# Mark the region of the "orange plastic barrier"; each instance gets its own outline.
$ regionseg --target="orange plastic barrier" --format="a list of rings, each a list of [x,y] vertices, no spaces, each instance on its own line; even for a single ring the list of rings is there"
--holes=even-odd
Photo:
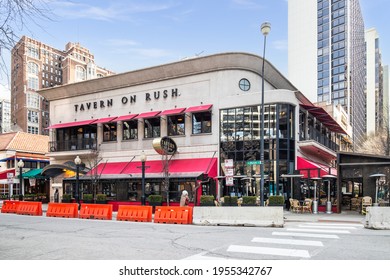
[[[192,207],[177,207],[161,206],[157,206],[155,211],[154,222],[157,223],[178,224],[192,224]]]
[[[16,214],[23,215],[29,215],[38,216],[42,216],[42,202],[33,202],[19,201],[19,205],[18,203]]]
[[[113,208],[111,204],[81,204],[81,210],[80,208],[79,218],[84,219],[92,219],[111,220],[112,218],[112,208]]]
[[[49,202],[48,207],[46,214],[47,217],[54,217],[73,218],[77,218],[78,216],[78,204],[76,203],[50,203]]]
[[[4,200],[3,203],[3,205],[1,209],[1,213],[16,213],[17,207],[19,203],[19,201]]]
[[[152,222],[152,206],[137,206],[123,205],[119,205],[117,216],[117,220],[120,221],[126,221],[145,222]]]

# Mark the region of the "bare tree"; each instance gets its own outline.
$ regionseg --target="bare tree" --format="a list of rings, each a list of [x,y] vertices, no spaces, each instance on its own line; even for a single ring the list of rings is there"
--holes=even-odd
[[[18,32],[26,30],[30,31],[31,24],[38,26],[40,26],[39,21],[43,19],[50,19],[50,10],[47,5],[47,1],[43,0],[0,0],[0,77],[4,74],[8,79],[8,68],[4,58],[6,51],[10,51],[19,39]]]
[[[90,170],[87,175],[90,179],[92,190],[92,192],[94,199],[96,198],[97,190],[99,183],[101,175],[102,174],[98,172],[98,168],[97,168],[102,159],[99,155],[99,151],[97,148],[96,150],[92,150],[91,153],[85,156],[86,165]]]
[[[361,146],[359,147],[357,152],[361,153],[379,155],[390,155],[390,134],[389,130],[386,128],[374,133],[369,134],[363,142]]]

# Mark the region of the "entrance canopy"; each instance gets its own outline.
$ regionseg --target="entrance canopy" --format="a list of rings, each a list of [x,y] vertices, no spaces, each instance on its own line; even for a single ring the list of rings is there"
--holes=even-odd
[[[41,174],[42,170],[43,169],[32,169],[27,172],[23,173],[23,178],[26,179],[44,179],[49,177]]]
[[[298,156],[297,159],[297,168],[303,176],[303,178],[311,178],[322,177],[326,175],[332,175],[337,176],[337,171],[336,169],[326,165],[317,163],[307,159]]]
[[[203,174],[207,175],[209,177],[215,177],[217,173],[217,158],[197,158],[193,159],[189,159],[171,160],[169,164],[169,177],[197,177]],[[87,173],[84,177],[95,176],[102,178],[140,178],[142,175],[142,170],[141,168],[142,164],[139,160],[135,162],[123,162],[101,163],[94,169]],[[164,169],[162,160],[145,161],[145,178],[162,178]]]

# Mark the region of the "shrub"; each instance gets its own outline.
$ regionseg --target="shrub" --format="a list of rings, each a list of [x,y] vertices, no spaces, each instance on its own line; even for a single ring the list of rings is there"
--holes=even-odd
[[[269,199],[269,204],[270,206],[275,205],[284,205],[284,197],[282,196],[276,195],[274,196],[270,196]]]
[[[238,197],[234,196],[235,197],[228,196],[224,196],[224,201],[223,205],[226,206],[238,206]]]
[[[256,201],[257,197],[255,196],[243,196],[242,205],[256,205]]]
[[[160,195],[149,195],[147,199],[149,202],[150,203],[162,203],[163,199],[164,198]]]
[[[202,195],[200,198],[200,203],[201,205],[214,206],[214,200],[215,200],[214,196],[210,195]]]
[[[83,194],[83,200],[86,201],[92,201],[93,199],[93,195],[91,194]]]
[[[71,196],[70,194],[63,194],[62,199],[64,201],[70,201],[72,197]]]
[[[106,201],[107,199],[107,195],[105,194],[97,194],[96,199],[98,201]]]

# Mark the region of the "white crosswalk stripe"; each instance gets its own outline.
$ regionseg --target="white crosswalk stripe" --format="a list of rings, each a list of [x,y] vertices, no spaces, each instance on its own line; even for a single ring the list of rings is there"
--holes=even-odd
[[[285,230],[289,231],[306,232],[326,233],[334,233],[345,234],[349,234],[350,232],[351,231],[343,230],[336,230],[318,229],[308,229],[292,228],[288,228]]]
[[[289,239],[269,238],[254,238],[253,237],[252,242],[262,243],[273,244],[283,244],[292,245],[311,246],[315,246],[322,247],[323,245],[324,244],[320,241],[303,240],[299,240],[293,239],[295,240]]]
[[[339,239],[339,237],[337,235],[323,234],[302,233],[295,232],[273,232],[272,235],[281,236],[290,236],[303,237],[316,238],[335,239]]]
[[[356,227],[348,226],[337,226],[321,225],[299,225],[300,228],[306,228],[327,229],[356,229]]]
[[[230,252],[248,253],[255,254],[275,255],[279,256],[300,257],[306,258],[310,258],[309,252],[307,250],[287,249],[279,248],[265,247],[243,246],[234,245],[230,245],[227,251]]]
[[[353,223],[340,223],[322,222],[320,223],[304,223],[305,225],[326,226],[347,226],[360,227],[364,227],[364,225],[363,224]]]

